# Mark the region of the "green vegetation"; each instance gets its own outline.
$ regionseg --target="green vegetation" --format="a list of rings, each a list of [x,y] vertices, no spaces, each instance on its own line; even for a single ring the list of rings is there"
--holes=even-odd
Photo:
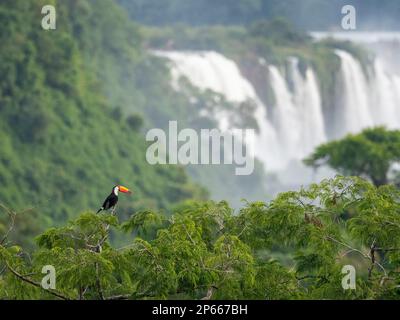
[[[108,1],[93,5],[92,1],[83,0],[61,7],[62,19],[58,24],[60,28],[65,28],[73,37],[85,66],[96,79],[99,90],[104,94],[115,118],[127,118],[128,125],[137,131],[136,126],[145,130],[154,127],[166,129],[170,120],[178,120],[180,127],[202,128],[215,127],[213,119],[198,116],[199,110],[207,107],[212,115],[215,107],[232,108],[236,107],[214,92],[201,92],[187,82],[182,84],[180,93],[171,89],[169,71],[165,61],[149,54],[148,49],[216,50],[235,60],[247,78],[253,81],[259,95],[268,105],[272,105],[275,98],[268,81],[268,73],[264,68],[260,68],[259,59],[263,58],[268,62],[284,67],[289,57],[298,56],[303,71],[308,64],[314,67],[318,75],[325,108],[330,108],[332,99],[332,89],[339,66],[339,58],[335,55],[332,43],[314,44],[306,34],[294,29],[288,22],[282,19],[255,22],[247,28],[239,27],[213,27],[191,28],[183,25],[163,28],[142,28],[128,20],[120,8]],[[211,166],[204,171],[204,167],[194,166],[188,168],[188,172],[195,181],[207,187],[213,199],[227,200],[235,207],[239,206],[240,196],[249,200],[262,199],[268,196],[267,189],[263,180],[264,173],[261,165],[257,165],[255,172],[249,177],[232,176],[232,167]],[[237,126],[256,127],[252,115],[245,114],[246,121]],[[249,185],[248,192],[242,193],[243,185]],[[225,190],[226,180],[231,186],[230,190]],[[132,121],[132,114],[136,120],[142,117],[143,121]],[[196,97],[197,103],[192,103],[192,97]],[[220,102],[216,105],[217,95]]]
[[[343,174],[360,176],[368,179],[378,186],[389,184],[388,175],[392,165],[400,161],[400,131],[389,131],[382,127],[367,129],[356,135],[349,135],[340,140],[329,142],[318,147],[312,155],[304,161],[307,165],[315,167],[323,165],[327,165]]]
[[[0,299],[51,299],[153,299],[157,298],[208,299],[399,299],[399,253],[400,241],[399,190],[392,186],[377,187],[359,178],[338,177],[296,192],[281,193],[270,203],[247,203],[236,216],[226,202],[189,202],[176,208],[170,217],[149,210],[137,212],[121,224],[115,216],[107,214],[84,213],[64,227],[50,229],[36,238],[38,247],[29,259],[22,248],[16,244],[7,242],[6,236],[0,245]],[[357,290],[342,290],[342,267],[350,263],[357,268]],[[121,248],[114,248],[108,241],[108,227],[131,234],[131,243]],[[40,287],[42,266],[51,264],[56,270],[56,288],[47,291]],[[286,265],[261,252],[276,246],[287,247],[290,257]],[[10,231],[15,213],[7,210],[10,217]]]
[[[30,226],[34,229],[56,223],[62,223],[74,215],[76,207],[95,210],[114,185],[120,183],[131,187],[135,193],[128,207],[120,207],[121,213],[144,208],[165,209],[182,200],[194,198],[205,199],[205,191],[190,182],[183,168],[170,166],[150,166],[145,159],[146,143],[140,130],[141,122],[140,117],[119,112],[107,94],[105,82],[94,70],[104,70],[99,66],[103,60],[97,55],[106,55],[113,50],[114,55],[108,55],[110,64],[117,59],[128,59],[132,65],[140,58],[140,49],[125,41],[129,37],[135,44],[137,29],[127,20],[124,26],[121,10],[109,1],[101,1],[106,7],[90,5],[89,1],[58,2],[59,18],[56,31],[44,31],[40,26],[40,9],[46,1],[2,1],[0,8],[1,32],[0,71],[2,75],[0,82],[0,201],[16,210],[33,207],[33,211],[26,215],[40,217]],[[92,27],[95,19],[104,29]],[[90,55],[93,63],[88,63]]]
[[[336,30],[340,28],[341,8],[345,5],[351,4],[356,8],[358,17],[363,17],[357,21],[357,30],[375,29],[399,29],[398,17],[400,12],[400,8],[397,0],[383,0],[378,2],[373,0],[354,0],[350,2],[346,0],[327,1],[323,0],[239,0],[232,1],[228,0],[171,0],[167,1],[161,0],[118,0],[126,9],[134,20],[148,25],[163,26],[179,23],[194,26],[219,25],[248,25],[257,20],[264,19],[269,20],[279,16],[293,22],[296,27],[309,30],[324,30],[331,29]],[[377,13],[386,18],[379,20]]]
[[[250,80],[266,79],[266,70],[261,67],[260,58],[284,68],[289,57],[298,57],[303,71],[310,65],[317,71],[323,96],[328,98],[340,63],[333,50],[339,48],[352,52],[365,66],[370,58],[362,50],[347,43],[328,41],[315,43],[304,33],[296,30],[283,19],[253,21],[253,17],[266,18],[256,13],[268,7],[264,1],[252,0],[213,2],[215,15],[221,18],[222,23],[230,24],[230,16],[242,16],[244,26],[205,26],[194,28],[179,25],[162,28],[142,27],[129,20],[123,9],[111,0],[33,0],[2,0],[0,7],[0,75],[0,299],[202,299],[399,299],[400,191],[393,185],[389,185],[389,169],[399,161],[400,132],[376,128],[320,146],[305,162],[311,166],[326,164],[343,174],[361,177],[337,177],[303,189],[279,194],[270,202],[250,202],[256,199],[266,199],[264,170],[257,161],[254,175],[242,177],[232,175],[232,166],[186,167],[149,165],[145,158],[147,145],[143,131],[151,127],[167,128],[169,120],[178,120],[180,127],[215,128],[215,119],[198,116],[201,107],[212,113],[217,108],[237,108],[240,112],[240,126],[256,128],[251,103],[235,106],[213,91],[201,92],[182,78],[180,93],[171,89],[169,70],[165,61],[149,53],[149,49],[216,50],[235,60]],[[118,216],[94,213],[113,185],[122,183],[135,192],[129,201],[121,201],[117,210]],[[40,26],[40,7],[50,3],[57,5],[58,18],[56,31],[44,31]],[[341,269],[348,263],[357,268],[357,290],[343,290]],[[121,1],[134,17],[134,8],[145,8],[150,25],[155,9],[153,0]],[[43,265],[54,265],[58,282],[55,289],[44,290],[41,286]],[[181,0],[163,1],[161,25],[167,22],[182,5]],[[274,98],[267,82],[259,81],[266,86],[257,89],[269,106]],[[239,189],[247,199],[237,213]],[[211,5],[210,1],[197,1],[196,12],[202,12],[203,5]],[[209,195],[215,199],[229,199],[221,202],[207,201]],[[194,2],[186,2],[190,12]]]
[[[139,121],[139,126],[144,129],[139,133],[145,137],[145,129],[154,128],[168,129],[168,121],[177,120],[180,128],[190,127],[195,129],[216,127],[215,120],[199,116],[199,111],[206,106],[212,112],[216,106],[216,95],[221,99],[218,107],[228,108],[233,107],[220,96],[212,92],[202,92],[187,82],[182,84],[181,92],[174,91],[171,87],[170,75],[168,67],[164,60],[150,54],[149,49],[157,47],[149,44],[149,36],[145,30],[130,21],[113,1],[104,1],[100,5],[95,1],[81,0],[67,7],[61,7],[64,19],[57,24],[70,30],[78,44],[85,65],[91,72],[96,77],[100,91],[106,96],[113,113],[112,117],[125,118],[130,127],[137,128],[133,116],[136,120],[142,117],[143,121]],[[249,192],[241,195],[251,200],[264,198],[266,194],[265,187],[262,181],[263,173],[261,166],[249,177],[243,178],[236,176],[232,176],[233,166],[210,166],[206,172],[198,166],[191,166],[188,171],[193,180],[208,188],[214,199],[229,199],[235,206],[239,205],[238,195],[243,184],[251,182],[254,186]],[[224,190],[228,179],[232,187],[226,192],[219,192]],[[144,152],[140,151],[134,154],[144,156]],[[137,179],[141,178],[140,173],[136,173]],[[196,97],[196,103],[192,102],[192,97]],[[156,183],[159,179],[149,179]],[[136,187],[141,188],[140,182]]]

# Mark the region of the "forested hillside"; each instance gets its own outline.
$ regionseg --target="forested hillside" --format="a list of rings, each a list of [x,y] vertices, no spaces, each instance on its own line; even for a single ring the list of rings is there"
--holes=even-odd
[[[114,184],[125,184],[135,192],[127,208],[120,207],[121,213],[141,208],[166,208],[180,200],[204,196],[204,191],[190,182],[182,168],[165,166],[150,166],[145,159],[146,144],[141,129],[142,119],[135,115],[128,116],[112,103],[101,75],[113,71],[107,69],[99,75],[98,70],[112,66],[114,61],[126,60],[131,68],[140,66],[143,59],[141,43],[137,28],[128,21],[122,11],[111,1],[102,1],[95,5],[89,1],[57,1],[59,20],[55,31],[44,31],[41,27],[41,7],[46,1],[9,0],[0,2],[0,18],[2,25],[0,32],[0,136],[0,202],[17,210],[32,208],[26,215],[27,228],[37,231],[47,225],[63,221],[85,209],[96,209]],[[109,59],[109,65],[102,62]]]
[[[229,1],[183,0],[0,0],[0,299],[120,300],[125,299],[400,299],[400,169],[400,114],[397,110],[400,94],[400,75],[386,71],[372,52],[351,42],[328,39],[316,41],[303,29],[328,28],[337,22],[343,1],[247,0]],[[167,129],[170,120],[178,121],[179,128],[228,130],[253,128],[256,133],[258,156],[253,174],[238,177],[234,173],[235,165],[150,165],[145,158],[149,142],[144,141],[147,130],[153,128]],[[96,212],[114,185],[124,185],[134,192],[131,197],[122,195],[116,211]],[[45,31],[41,26],[42,5],[53,4],[57,10],[57,28]],[[397,28],[397,1],[381,1],[381,9],[387,13],[386,25]],[[360,25],[367,29],[369,18],[377,7],[373,1],[356,2],[365,18]],[[54,267],[57,286],[44,288],[42,266]],[[301,185],[289,189],[282,176],[294,175],[304,168]],[[322,167],[328,167],[332,176],[310,183],[306,179]],[[351,288],[345,286],[343,267],[351,266],[356,272]],[[267,167],[275,156],[280,167]],[[282,148],[272,149],[274,140]],[[222,119],[228,127],[221,129]],[[220,145],[215,153],[223,153]]]
[[[362,18],[358,21],[358,27],[365,30],[376,29],[400,29],[398,18],[400,12],[400,8],[397,0],[384,0],[380,1],[370,0],[336,0],[332,1],[320,0],[239,0],[235,1],[225,0],[172,0],[168,1],[160,0],[118,0],[129,12],[130,16],[135,20],[148,25],[164,26],[174,24],[182,24],[195,26],[218,25],[247,25],[255,20],[266,19],[271,19],[275,17],[282,17],[293,22],[296,27],[306,30],[316,30],[337,29],[341,16],[341,8],[345,5],[354,5],[357,10],[357,15]],[[386,19],[377,19],[384,14]]]

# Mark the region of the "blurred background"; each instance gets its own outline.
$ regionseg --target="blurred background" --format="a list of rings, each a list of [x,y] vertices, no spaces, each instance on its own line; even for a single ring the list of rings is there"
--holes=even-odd
[[[400,2],[396,0],[362,0],[356,1],[296,0],[114,0],[0,0],[0,15],[0,201],[16,210],[29,209],[29,214],[17,225],[22,236],[29,237],[48,226],[60,224],[84,210],[96,210],[115,184],[124,184],[134,191],[133,201],[121,203],[118,210],[121,220],[133,211],[148,208],[169,211],[183,201],[194,199],[226,200],[237,209],[242,199],[267,201],[278,192],[296,189],[335,174],[334,170],[323,168],[316,171],[304,165],[303,160],[320,144],[366,128],[383,125],[389,128],[400,128],[400,67],[398,57],[400,42]],[[147,163],[145,133],[152,128],[168,128],[169,120],[177,120],[179,128],[221,128],[252,128],[256,130],[256,169],[250,176],[236,176],[231,165],[152,166]],[[57,11],[57,29],[44,31],[41,27],[41,7],[47,4],[53,4]],[[342,30],[342,6],[351,4],[356,8],[356,30]]]

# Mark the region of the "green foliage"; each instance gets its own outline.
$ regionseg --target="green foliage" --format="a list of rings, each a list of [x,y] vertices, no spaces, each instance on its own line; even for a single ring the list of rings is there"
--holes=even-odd
[[[260,56],[283,67],[288,56],[298,56],[303,69],[310,64],[315,67],[321,80],[322,91],[326,93],[338,64],[331,43],[316,45],[282,20],[260,24],[248,29],[237,27],[141,29],[129,21],[122,10],[110,0],[57,1],[57,31],[47,32],[38,27],[41,6],[49,1],[4,0],[0,5],[1,31],[0,72],[3,76],[0,82],[0,201],[6,205],[0,205],[0,299],[152,299],[156,298],[259,299],[399,299],[399,191],[392,186],[376,187],[361,179],[337,177],[295,192],[282,193],[270,202],[246,202],[238,214],[224,201],[218,203],[193,200],[208,198],[205,190],[190,182],[183,167],[149,166],[143,157],[147,146],[140,130],[153,125],[164,129],[173,114],[181,124],[199,128],[216,126],[211,119],[194,117],[200,105],[208,105],[211,112],[216,106],[209,103],[219,96],[212,92],[201,93],[186,82],[179,94],[171,90],[166,61],[147,54],[147,47],[165,48],[170,42],[174,48],[217,50],[238,61],[245,73],[251,73]],[[313,164],[329,155],[328,164],[346,174],[356,174],[370,178],[377,185],[384,183],[391,164],[398,161],[398,133],[378,128],[320,147],[307,164]],[[235,199],[235,186],[239,185],[247,190],[249,196],[264,198],[262,168],[258,162],[255,175],[236,181],[227,167],[210,168],[201,178],[197,169],[190,168],[191,176],[216,189],[213,197]],[[124,183],[134,190],[133,201],[121,201],[117,217],[104,213],[85,212],[76,217],[76,209],[97,208],[112,185]],[[357,267],[357,291],[344,291],[341,286],[341,266],[351,263]],[[57,269],[56,290],[44,290],[40,284],[42,266],[51,264]],[[235,106],[245,121],[237,125],[254,127],[250,104]],[[250,0],[228,6],[233,13],[256,9],[261,2]],[[116,240],[124,237],[129,242],[122,247],[116,247]],[[277,249],[285,253],[284,259],[273,253]],[[195,104],[187,103],[192,96],[199,98]],[[233,106],[220,99],[223,109]],[[35,248],[31,241],[38,233]],[[273,97],[262,97],[271,102]]]
[[[134,189],[133,206],[119,208],[123,216],[130,210],[167,208],[186,198],[207,198],[207,193],[189,180],[183,168],[149,166],[144,159],[146,145],[143,140],[143,131],[151,127],[166,128],[169,120],[177,120],[182,127],[203,128],[215,127],[215,119],[197,116],[200,107],[213,114],[220,108],[237,110],[235,126],[257,128],[251,102],[240,105],[229,103],[213,92],[202,93],[187,82],[179,93],[171,89],[169,72],[165,61],[149,54],[148,48],[169,48],[218,50],[239,63],[244,74],[251,80],[261,77],[259,92],[268,105],[275,98],[266,79],[267,73],[259,64],[258,57],[283,66],[288,56],[299,56],[304,67],[312,63],[316,67],[324,96],[329,95],[337,65],[332,49],[324,45],[315,47],[309,39],[282,20],[266,22],[263,28],[219,27],[192,29],[183,27],[156,29],[143,28],[130,21],[120,7],[110,0],[99,3],[89,0],[57,3],[58,20],[56,32],[46,32],[36,26],[41,17],[39,7],[46,2],[39,0],[26,3],[20,0],[1,5],[1,18],[3,23],[0,71],[5,75],[0,82],[0,131],[3,137],[0,142],[0,201],[17,209],[33,206],[58,223],[64,222],[74,214],[71,203],[85,209],[97,207],[113,184],[124,183]],[[239,194],[249,200],[266,198],[263,167],[257,162],[252,176],[240,177],[233,175],[234,166],[189,166],[187,171],[193,180],[208,188],[214,199],[227,199],[235,208],[240,206]],[[247,10],[249,3],[244,7],[240,4],[232,6],[232,10]],[[256,0],[250,7],[257,7]],[[232,187],[224,188],[228,182]]]
[[[130,127],[134,130],[136,131],[140,131],[141,127],[142,128],[144,120],[143,119],[140,115],[136,115],[132,114],[133,115],[129,115],[126,120],[129,126]]]
[[[269,203],[247,203],[236,215],[227,203],[188,201],[175,208],[174,214],[167,217],[151,210],[134,213],[126,222],[119,223],[116,217],[108,214],[84,213],[65,227],[52,228],[37,237],[38,248],[29,259],[23,249],[10,242],[3,242],[0,247],[0,298],[11,299],[63,298],[70,299],[240,299],[398,299],[400,232],[400,220],[398,216],[400,191],[391,186],[376,187],[364,180],[354,177],[337,177],[295,192],[282,193]],[[56,289],[47,291],[39,286],[42,265],[55,266],[57,279]],[[341,268],[349,263],[357,268],[357,290],[343,290]],[[278,245],[287,247],[292,261],[287,265],[260,252]],[[127,232],[131,234],[131,243],[118,249],[111,245],[108,238],[110,227],[116,232]]]
[[[389,131],[382,127],[367,129],[356,135],[349,135],[340,140],[329,142],[318,147],[313,154],[304,161],[307,165],[317,167],[325,164],[338,171],[343,174],[361,176],[369,179],[377,186],[382,185],[387,183],[389,170],[393,164],[399,161],[400,157],[400,131]]]
[[[209,0],[118,0],[134,20],[149,25],[164,26],[178,23],[191,26],[218,25],[247,25],[258,19],[270,20],[276,17],[283,17],[291,21],[298,28],[313,30],[336,30],[340,22],[340,16],[341,8],[349,3],[349,1],[343,0],[328,1],[324,0],[238,0],[234,1],[226,0],[213,1]],[[350,3],[357,9],[357,16],[362,17],[357,23],[357,30],[370,30],[374,28],[382,30],[397,30],[399,9],[397,0],[384,0],[379,3],[379,13],[386,18],[381,20],[376,16],[377,1],[354,0]]]
[[[289,44],[296,45],[303,44],[309,40],[309,36],[298,31],[294,29],[290,23],[286,20],[282,18],[277,18],[271,21],[259,21],[252,24],[249,28],[249,35],[257,37],[263,37],[271,39],[273,42],[279,45],[285,44]]]
[[[206,197],[204,190],[192,183],[182,168],[167,166],[158,167],[149,165],[145,158],[147,145],[141,132],[143,120],[139,98],[129,95],[131,112],[135,104],[137,112],[128,114],[126,107],[110,93],[121,96],[121,83],[125,92],[137,93],[135,84],[141,75],[135,72],[143,64],[139,28],[129,21],[122,10],[109,0],[100,3],[87,0],[57,2],[57,30],[48,32],[40,28],[40,8],[48,2],[40,0],[30,1],[2,1],[0,5],[1,34],[0,73],[6,75],[0,79],[0,149],[0,201],[18,211],[31,206],[28,228],[21,226],[19,237],[29,237],[29,227],[37,232],[50,225],[63,223],[75,214],[71,206],[78,206],[85,210],[98,208],[114,184],[126,184],[135,191],[130,207],[121,205],[120,214],[143,208],[164,209],[182,200]],[[123,106],[120,113],[114,109],[115,104]],[[40,219],[33,219],[38,213],[42,213]],[[120,83],[115,83],[115,78],[122,79]]]
[[[137,0],[133,1],[127,0],[119,0],[120,4],[125,7],[133,18],[146,24],[151,24],[160,25],[171,24],[179,22],[182,23],[198,25],[210,23],[228,24],[233,20],[243,22],[243,20],[247,20],[249,15],[254,15],[261,7],[261,0],[239,0],[234,2],[227,0],[220,0],[217,2],[209,0],[204,0],[198,1],[188,0],[184,1],[180,0],[171,0],[167,2],[154,0],[147,1],[145,0]]]

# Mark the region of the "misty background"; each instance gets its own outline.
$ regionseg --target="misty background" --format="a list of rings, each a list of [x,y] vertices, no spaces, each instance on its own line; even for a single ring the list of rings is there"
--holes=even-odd
[[[172,0],[168,1],[156,0],[117,0],[127,9],[129,14],[134,20],[147,25],[165,26],[179,23],[193,26],[216,25],[248,25],[256,20],[271,19],[278,17],[283,17],[290,21],[295,27],[307,30],[339,30],[342,16],[341,9],[344,5],[354,5],[357,10],[357,30],[370,31],[399,30],[399,23],[400,10],[398,2],[394,0],[355,0],[351,1],[339,0],[326,1],[322,0],[240,0],[236,1],[222,0],[215,1],[207,0]]]
[[[304,166],[302,162],[320,143],[343,137],[347,134],[360,132],[364,128],[382,125],[393,129],[400,126],[399,98],[400,92],[399,64],[396,53],[399,49],[398,18],[400,14],[400,4],[395,1],[272,1],[252,0],[234,1],[129,1],[119,0],[120,4],[126,8],[130,17],[147,28],[151,36],[147,45],[150,50],[157,50],[157,56],[165,58],[171,73],[171,82],[173,89],[185,95],[184,86],[179,86],[179,81],[185,80],[203,93],[210,92],[222,96],[230,106],[230,111],[209,110],[210,99],[202,102],[196,94],[190,94],[188,102],[200,108],[199,117],[214,120],[220,129],[225,128],[252,126],[259,130],[256,142],[256,156],[259,161],[259,169],[250,177],[232,177],[232,169],[225,168],[225,175],[219,169],[188,166],[188,171],[192,177],[203,185],[208,185],[214,199],[227,199],[239,207],[241,198],[258,200],[270,197],[280,191],[293,189],[335,175],[334,171],[324,168],[315,171]],[[342,29],[342,7],[349,4],[354,6],[356,11],[356,30],[347,31]],[[230,186],[229,191],[216,180],[228,181]],[[257,40],[261,38],[267,39],[269,47]],[[253,43],[249,38],[257,39]]]
[[[94,0],[52,1],[57,10],[57,29],[45,32],[40,26],[42,5],[48,4],[45,0],[25,1],[2,0],[0,4],[1,37],[0,64],[1,81],[0,86],[0,201],[16,209],[33,208],[20,232],[27,236],[46,226],[62,223],[82,210],[96,210],[113,185],[123,184],[135,191],[131,201],[120,204],[119,213],[122,220],[130,213],[149,208],[169,211],[182,202],[193,200],[226,200],[237,209],[243,205],[242,199],[267,201],[280,191],[293,190],[336,174],[328,168],[314,169],[305,166],[303,161],[320,144],[375,125],[400,128],[400,77],[398,57],[400,3],[396,1],[288,1],[242,0],[238,1],[146,0]],[[177,120],[179,128],[210,129],[254,128],[256,132],[255,171],[250,176],[235,176],[235,166],[225,165],[152,166],[146,162],[145,155],[149,143],[145,141],[146,132],[153,128],[167,129],[170,120]],[[356,10],[357,31],[341,30],[342,5],[353,4]]]

